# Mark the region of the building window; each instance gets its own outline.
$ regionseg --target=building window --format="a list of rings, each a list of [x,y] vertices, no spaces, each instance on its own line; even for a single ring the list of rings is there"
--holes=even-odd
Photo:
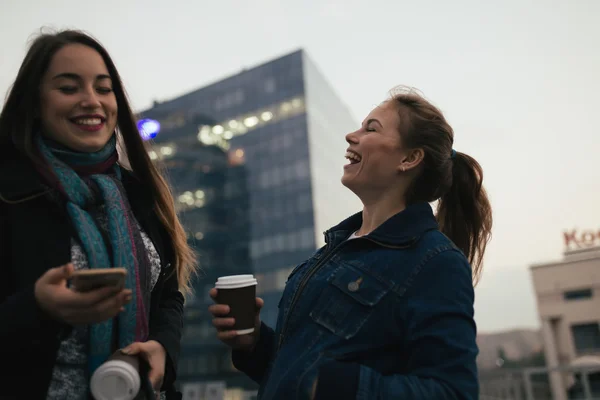
[[[268,78],[264,83],[264,89],[266,93],[274,93],[276,89],[276,84],[274,78]]]
[[[297,162],[296,162],[295,166],[297,178],[299,179],[303,179],[307,178],[310,174],[309,166],[307,161],[305,160],[301,160]]]
[[[591,288],[589,288],[585,289],[573,290],[564,292],[564,299],[568,301],[573,300],[578,300],[587,299],[591,298],[593,294]]]
[[[575,349],[578,354],[600,351],[600,324],[596,322],[597,323],[580,324],[572,325],[571,328]]]

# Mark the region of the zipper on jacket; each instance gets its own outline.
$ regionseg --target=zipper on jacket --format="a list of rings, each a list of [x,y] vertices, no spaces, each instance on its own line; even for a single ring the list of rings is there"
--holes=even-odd
[[[300,283],[298,290],[294,294],[291,302],[290,307],[284,318],[280,335],[277,347],[276,352],[280,349],[283,343],[287,326],[292,310],[294,309],[300,295],[310,278],[314,275],[321,265],[328,261],[335,252],[345,241],[344,241],[332,249],[327,253],[323,255],[317,262],[307,273],[303,278]]]

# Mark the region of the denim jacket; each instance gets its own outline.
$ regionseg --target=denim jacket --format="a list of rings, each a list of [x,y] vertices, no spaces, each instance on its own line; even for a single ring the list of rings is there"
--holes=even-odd
[[[476,327],[474,320],[474,296],[471,268],[463,253],[440,231],[429,203],[421,203],[409,206],[366,236],[348,240],[349,236],[361,227],[362,213],[356,214],[325,233],[326,245],[305,262],[297,266],[290,275],[280,302],[277,325],[275,331],[262,323],[260,339],[252,353],[233,352],[233,365],[260,384],[259,398],[264,400],[279,399],[310,399],[313,385],[318,381],[316,399],[355,399],[364,400],[387,399],[417,400],[478,399]]]

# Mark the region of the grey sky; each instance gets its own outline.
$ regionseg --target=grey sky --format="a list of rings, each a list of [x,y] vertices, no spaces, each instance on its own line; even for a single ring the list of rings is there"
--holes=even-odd
[[[487,254],[483,279],[477,290],[476,313],[480,331],[538,325],[528,269],[529,263],[561,258],[563,228],[600,228],[600,171],[595,161],[600,151],[598,120],[600,105],[600,0],[554,1],[363,1],[349,0],[159,1],[107,0],[97,3],[54,0],[0,0],[0,93],[5,93],[16,73],[26,49],[26,40],[43,26],[84,29],[99,39],[110,51],[122,75],[136,110],[149,106],[153,99],[166,100],[303,46],[359,121],[398,83],[418,87],[443,110],[456,131],[455,149],[473,155],[483,166],[495,214],[494,236]],[[340,132],[340,150],[330,156],[339,158],[342,169],[345,132]]]

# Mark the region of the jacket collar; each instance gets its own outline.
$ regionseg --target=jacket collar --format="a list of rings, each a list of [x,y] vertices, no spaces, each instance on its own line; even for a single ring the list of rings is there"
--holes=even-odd
[[[410,205],[402,211],[391,217],[365,237],[381,244],[391,246],[406,246],[416,241],[427,231],[438,229],[438,224],[431,207],[427,202],[421,202]],[[328,243],[346,239],[351,234],[359,229],[362,223],[362,211],[348,218],[336,226],[325,232],[326,240]]]

